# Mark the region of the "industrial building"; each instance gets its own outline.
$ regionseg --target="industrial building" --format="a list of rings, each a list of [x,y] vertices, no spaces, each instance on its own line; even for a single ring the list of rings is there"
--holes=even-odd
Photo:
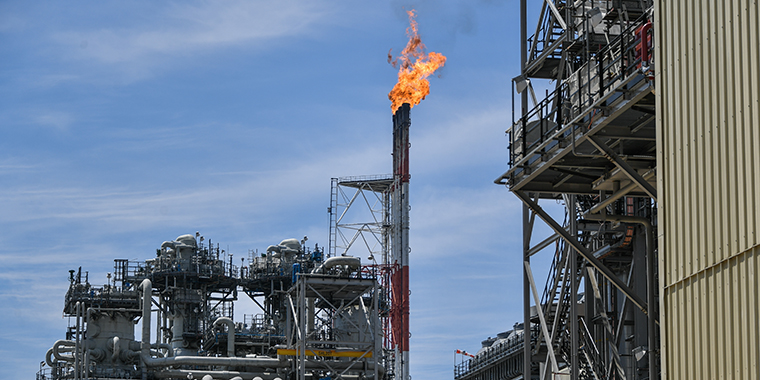
[[[522,201],[523,320],[484,342],[480,351],[454,368],[454,380],[539,379],[605,379],[760,378],[760,237],[756,232],[760,219],[760,117],[760,6],[756,0],[542,0],[538,20],[527,19],[527,0],[521,0],[521,71],[512,82],[517,112],[508,129],[509,168],[495,180]],[[393,175],[333,178],[329,246],[308,248],[305,239],[285,239],[235,266],[227,254],[196,233],[162,243],[153,257],[140,261],[117,259],[105,285],[94,285],[82,270],[72,270],[64,310],[72,325],[50,349],[37,379],[88,379],[409,379],[409,290],[408,267],[409,105],[404,105],[394,115]],[[260,307],[262,313],[234,321],[234,308],[241,292]],[[552,263],[548,272],[535,272],[530,262],[541,255]],[[546,203],[562,203],[564,216],[546,210]],[[546,224],[553,233],[539,237],[537,223]],[[353,211],[366,205],[365,219],[351,217]],[[143,326],[137,338],[135,324]]]
[[[307,239],[286,239],[261,251],[252,250],[239,266],[234,264],[231,255],[199,234],[183,235],[161,244],[154,257],[139,261],[117,258],[104,286],[92,284],[87,271],[71,270],[63,312],[70,322],[64,337],[51,345],[37,375],[37,380],[134,379],[330,380],[399,379],[409,378],[408,212],[410,104],[404,104],[393,114],[393,175],[337,178],[332,181],[329,246],[308,248]],[[249,298],[259,307],[260,313],[235,320],[234,308],[240,296]],[[370,214],[351,214],[360,195],[367,203]],[[135,326],[139,321],[142,329],[136,338]]]
[[[760,75],[760,7],[756,1],[544,0],[537,20],[527,18],[526,0],[521,0],[521,73],[512,81],[518,113],[507,132],[509,139],[509,169],[496,180],[523,201],[524,326],[531,326],[528,340],[516,327],[508,338],[487,341],[474,357],[454,366],[455,380],[526,379],[760,379],[760,289],[757,224],[760,211],[760,199],[755,189],[760,183]],[[553,262],[547,274],[531,270],[531,258],[548,254]],[[541,206],[559,200],[565,207],[564,221]],[[554,233],[549,236],[534,236],[535,224],[544,222]],[[543,98],[536,95],[535,87],[551,86]]]

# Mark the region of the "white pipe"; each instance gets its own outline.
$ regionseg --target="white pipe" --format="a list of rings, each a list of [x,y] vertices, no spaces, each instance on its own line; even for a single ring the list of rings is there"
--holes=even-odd
[[[68,347],[76,347],[76,342],[69,340],[59,340],[54,343],[52,349],[52,353],[57,360],[60,361],[72,362],[75,359],[73,355],[71,356],[65,356],[60,354],[61,351],[59,347],[63,346]],[[72,351],[72,349],[69,349],[68,352]]]
[[[112,362],[116,362],[119,357],[120,351],[119,338],[118,336],[114,336],[112,340],[113,347]]]
[[[239,366],[265,368],[280,368],[287,367],[291,364],[285,359],[281,360],[276,358],[265,358],[211,357],[189,356],[180,356],[161,358],[153,358],[148,355],[141,355],[143,362],[149,367],[165,367],[181,365],[193,365],[226,366],[230,366],[234,367]]]
[[[218,380],[232,380],[236,378],[259,380],[281,380],[281,376],[276,373],[272,373],[268,374],[252,372],[225,371],[205,370],[199,370],[174,369],[154,372],[153,376],[160,379],[175,378],[187,378],[190,373],[196,378],[201,375],[203,380],[209,379]],[[358,380],[362,377],[359,375],[342,375],[341,378],[353,380]],[[364,379],[374,379],[374,375],[364,377]],[[314,375],[309,377],[315,379]]]
[[[150,320],[151,310],[152,288],[152,282],[148,279],[144,279],[140,286],[143,292],[142,319],[142,330],[141,353],[141,359],[150,358]],[[144,364],[142,368],[142,380],[147,380],[147,361],[144,361]]]
[[[328,259],[322,264],[311,272],[314,273],[318,273],[323,272],[324,269],[329,269],[339,265],[345,265],[354,270],[358,269],[361,265],[361,259],[357,257],[347,256],[336,256]]]
[[[228,327],[227,346],[227,357],[235,357],[235,327],[234,323],[231,318],[225,317],[218,317],[212,325],[216,326],[220,324],[224,324]]]
[[[194,378],[203,375],[202,379],[225,380],[232,380],[233,378],[252,379],[258,378],[268,380],[274,380],[280,377],[280,375],[273,373],[266,375],[262,373],[250,372],[227,371],[201,370],[174,369],[168,370],[154,372],[153,377],[161,379],[188,378],[188,374],[192,374]]]

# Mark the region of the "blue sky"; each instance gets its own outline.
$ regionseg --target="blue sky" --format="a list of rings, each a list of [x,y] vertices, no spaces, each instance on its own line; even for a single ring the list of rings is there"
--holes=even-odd
[[[161,2],[43,2],[5,1],[0,4],[0,220],[0,321],[0,364],[8,378],[32,378],[51,343],[64,337],[67,320],[61,314],[69,269],[84,266],[94,284],[103,284],[115,258],[149,259],[162,242],[196,230],[242,258],[250,248],[261,250],[286,238],[309,236],[309,242],[327,246],[330,177],[391,173],[391,112],[387,94],[396,82],[396,71],[386,61],[389,49],[398,54],[406,43],[407,9],[417,9],[421,37],[429,50],[447,55],[446,65],[431,82],[431,95],[412,111],[411,144],[411,373],[415,380],[452,378],[453,349],[478,350],[482,339],[508,329],[521,317],[520,202],[504,188],[492,183],[506,169],[507,141],[504,132],[511,123],[510,79],[518,74],[518,1],[391,1],[283,0],[279,1]]]

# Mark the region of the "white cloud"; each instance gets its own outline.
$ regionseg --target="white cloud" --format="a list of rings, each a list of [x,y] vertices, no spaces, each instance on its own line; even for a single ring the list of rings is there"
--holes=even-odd
[[[152,226],[228,223],[238,215],[264,219],[284,209],[296,207],[315,198],[315,187],[325,189],[316,193],[328,194],[330,177],[340,173],[366,173],[388,166],[387,153],[374,148],[367,148],[353,153],[343,153],[352,158],[347,160],[342,153],[334,156],[323,156],[321,160],[294,162],[281,162],[265,171],[258,171],[200,183],[178,174],[168,174],[160,187],[141,188],[137,185],[122,185],[63,187],[48,183],[43,187],[23,187],[9,188],[0,195],[0,202],[7,205],[6,211],[0,218],[0,222],[12,224],[19,228],[24,225],[35,226],[59,223],[83,222],[127,230],[140,230]],[[189,214],[178,220],[177,215]],[[186,186],[190,180],[194,186]]]
[[[288,0],[275,2],[267,1],[223,1],[219,2],[201,1],[190,4],[178,3],[164,9],[159,14],[147,15],[152,22],[148,25],[138,25],[119,28],[107,28],[92,30],[57,32],[54,37],[58,41],[73,48],[83,58],[93,59],[106,64],[143,64],[168,56],[180,56],[202,50],[240,44],[258,44],[281,37],[305,34],[326,12],[318,1],[303,1]]]

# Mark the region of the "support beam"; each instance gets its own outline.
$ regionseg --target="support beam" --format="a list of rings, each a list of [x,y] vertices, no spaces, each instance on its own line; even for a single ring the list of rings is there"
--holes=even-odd
[[[599,212],[611,204],[624,196],[639,186],[636,182],[633,182],[622,188],[610,196],[591,208],[588,212],[588,214],[594,214]],[[655,172],[654,168],[644,174],[642,177],[645,181],[653,177],[654,177]]]
[[[554,0],[545,0],[545,1],[549,6],[558,23],[559,23],[563,30],[568,30],[567,25],[562,17],[553,1]]]
[[[541,331],[543,335],[544,339],[547,343],[547,347],[548,355],[551,361],[553,374],[559,373],[559,369],[551,342],[551,338],[548,331],[548,327],[544,316],[539,295],[532,275],[532,271],[529,263],[525,261],[525,273],[527,274],[530,284],[531,289],[540,323]]]
[[[551,236],[545,239],[544,240],[528,250],[528,256],[532,256],[534,255],[556,241],[560,236],[556,233]]]
[[[648,305],[640,296],[636,294],[608,268],[600,261],[584,246],[576,239],[571,236],[568,231],[563,228],[524,192],[513,190],[513,193],[519,198],[535,213],[574,248],[594,267],[598,270],[622,292],[643,312],[648,315]]]
[[[656,201],[657,197],[656,189],[648,182],[634,169],[625,161],[620,157],[616,153],[597,137],[593,136],[588,136],[588,140],[598,149],[603,152],[606,158],[608,159],[624,172],[632,181],[636,183],[652,198]]]

